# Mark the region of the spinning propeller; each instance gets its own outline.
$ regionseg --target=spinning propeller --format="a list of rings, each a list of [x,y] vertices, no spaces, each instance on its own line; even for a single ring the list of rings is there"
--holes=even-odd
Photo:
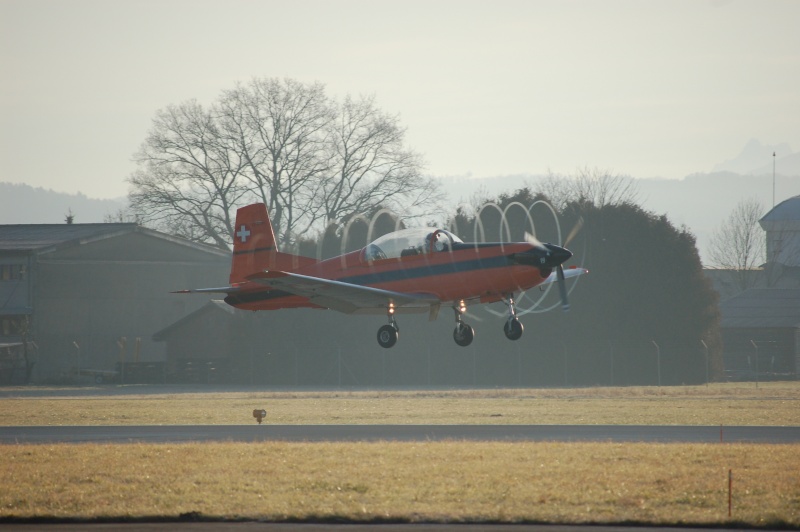
[[[537,265],[543,269],[556,269],[558,287],[563,311],[566,312],[570,309],[564,275],[563,263],[574,255],[566,247],[574,238],[583,226],[583,217],[580,217],[561,246],[541,242],[533,235],[526,232],[525,237],[526,241],[534,246],[534,250],[533,257]],[[519,254],[515,257],[518,261],[523,254]],[[532,263],[524,260],[520,262]]]
[[[567,295],[563,265],[559,264],[557,267],[557,275],[559,291],[562,303],[563,312],[569,311],[570,307]],[[568,235],[566,240],[564,241],[563,246],[565,247],[569,244],[582,228],[584,221],[582,215],[576,223]]]

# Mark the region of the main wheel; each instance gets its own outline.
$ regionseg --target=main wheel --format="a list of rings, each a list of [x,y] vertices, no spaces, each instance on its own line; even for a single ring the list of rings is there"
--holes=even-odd
[[[514,319],[507,321],[504,326],[504,332],[507,338],[511,340],[518,340],[522,336],[523,332],[523,326],[518,319],[514,318]]]
[[[471,344],[474,338],[474,331],[472,327],[464,323],[458,323],[454,330],[453,337],[456,343],[460,346],[467,346]]]
[[[383,325],[379,330],[377,334],[377,339],[380,346],[384,348],[389,348],[393,346],[396,342],[399,334],[397,329],[391,325]]]

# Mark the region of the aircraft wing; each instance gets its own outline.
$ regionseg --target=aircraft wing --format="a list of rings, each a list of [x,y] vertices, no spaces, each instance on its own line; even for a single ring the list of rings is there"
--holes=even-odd
[[[15,342],[13,343],[0,343],[0,349],[15,347],[21,346],[24,344],[21,342]]]
[[[439,299],[429,294],[418,294],[398,292],[322,278],[281,271],[267,271],[248,276],[249,280],[307,298],[316,305],[349,314],[356,313],[385,313],[388,305],[392,302],[397,310],[424,312],[441,303]]]

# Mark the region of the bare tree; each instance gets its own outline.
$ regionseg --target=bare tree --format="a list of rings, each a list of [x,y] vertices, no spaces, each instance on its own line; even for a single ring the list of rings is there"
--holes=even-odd
[[[764,212],[762,204],[756,198],[748,198],[740,201],[722,225],[713,231],[709,244],[708,253],[712,265],[717,268],[730,270],[732,280],[736,288],[742,291],[754,286],[758,279],[754,274],[765,261],[765,236],[758,223]]]
[[[207,110],[192,101],[158,112],[150,132],[135,159],[140,168],[131,178],[130,205],[143,223],[151,223],[193,240],[211,242],[225,248],[232,238],[235,209],[249,202],[262,201],[268,206],[277,236],[283,244],[292,243],[311,230],[321,232],[328,223],[383,205],[403,212],[436,204],[438,184],[421,176],[422,158],[403,147],[404,133],[397,118],[382,113],[371,98],[346,99],[341,106],[327,97],[321,83],[305,84],[293,80],[255,79],[222,93],[218,101]]]
[[[569,176],[562,175],[549,172],[548,176],[540,183],[538,189],[549,198],[554,207],[561,210],[570,202],[589,202],[600,208],[609,205],[636,204],[638,193],[635,180],[629,176],[618,174],[608,170],[585,167],[577,170],[576,174]]]
[[[246,192],[240,180],[246,163],[228,146],[212,113],[203,109],[195,100],[176,106],[171,106],[157,113],[153,126],[135,159],[141,168],[128,180],[133,189],[129,195],[130,205],[144,223],[150,223],[171,232],[195,241],[209,241],[222,248],[227,248],[233,232],[232,210]]]
[[[113,212],[106,213],[103,217],[103,223],[132,223],[139,224],[140,222],[136,214],[127,205],[126,207],[120,208]]]
[[[245,164],[242,180],[252,195],[267,205],[278,237],[283,243],[289,243],[295,234],[304,234],[317,220],[319,214],[313,202],[318,183],[329,170],[325,154],[327,126],[333,119],[333,111],[320,83],[306,85],[293,80],[253,79],[249,84],[238,84],[235,89],[224,92],[219,105],[220,117],[232,150],[236,152]]]
[[[364,213],[379,206],[405,212],[421,206],[435,206],[437,195],[438,184],[431,179],[421,176],[422,161],[420,155],[403,147],[405,129],[400,127],[398,118],[382,112],[375,106],[374,97],[348,98],[339,106],[336,120],[330,124],[328,135],[330,141],[328,162],[330,170],[321,182],[318,191],[318,200],[328,223],[338,220],[351,213]]]

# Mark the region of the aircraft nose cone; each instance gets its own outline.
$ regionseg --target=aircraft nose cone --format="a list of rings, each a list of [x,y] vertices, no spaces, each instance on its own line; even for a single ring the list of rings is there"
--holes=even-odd
[[[513,259],[516,263],[542,268],[554,268],[566,261],[573,255],[571,251],[559,246],[551,244],[540,244],[522,253],[518,253],[514,255]]]
[[[573,256],[572,252],[565,248],[551,244],[544,244],[544,247],[548,249],[548,254],[546,267],[554,267],[563,263]]]

